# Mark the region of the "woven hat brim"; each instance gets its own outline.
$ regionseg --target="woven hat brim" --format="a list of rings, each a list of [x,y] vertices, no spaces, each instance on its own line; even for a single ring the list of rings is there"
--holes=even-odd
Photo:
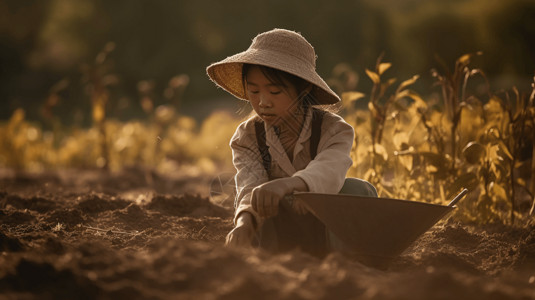
[[[242,68],[244,63],[251,64],[261,65],[284,71],[291,74],[299,77],[315,85],[311,93],[318,104],[334,104],[340,101],[339,96],[331,89],[310,64],[302,61],[297,57],[269,50],[253,49],[249,49],[229,57],[219,62],[214,63],[207,67],[207,73],[211,80],[219,86],[236,97],[243,100],[247,100],[242,80]]]

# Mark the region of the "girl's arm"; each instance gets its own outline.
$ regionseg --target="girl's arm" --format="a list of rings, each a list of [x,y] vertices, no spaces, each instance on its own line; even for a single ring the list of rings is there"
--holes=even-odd
[[[261,162],[261,155],[258,149],[254,128],[254,121],[250,120],[240,124],[231,140],[230,145],[233,157],[233,163],[237,171],[235,178],[236,187],[235,212],[234,224],[238,225],[240,215],[246,213],[251,215],[253,224],[260,225],[261,219],[257,212],[253,209],[251,201],[252,193],[254,188],[268,181],[268,176]]]
[[[283,197],[296,191],[308,191],[308,187],[305,181],[298,177],[288,177],[269,181],[268,177],[261,160],[254,129],[249,127],[255,125],[249,121],[241,124],[236,131],[230,143],[233,155],[233,163],[237,171],[236,178],[235,176],[237,194],[235,204],[235,215],[234,224],[238,227],[253,227],[256,229],[261,223],[263,218],[271,216],[276,214],[278,209],[278,203]]]
[[[262,219],[252,207],[252,192],[254,188],[268,181],[268,176],[262,164],[254,130],[247,126],[255,126],[251,119],[248,121],[240,124],[231,140],[230,145],[233,156],[233,163],[237,171],[235,178],[236,187],[235,212],[234,222],[235,226],[231,232],[227,235],[226,242],[226,246],[239,247],[250,247],[256,231],[261,223]]]
[[[255,222],[252,215],[248,212],[244,211],[236,217],[236,225],[233,229],[227,236],[226,241],[226,245],[236,247],[250,247],[256,230]]]
[[[300,177],[287,177],[273,180],[265,183],[253,189],[251,203],[253,208],[258,214],[260,216],[265,218],[277,215],[278,214],[279,202],[287,195],[289,195],[295,192],[305,192],[309,190],[305,182]]]
[[[305,182],[310,192],[321,193],[329,193],[331,194],[339,192],[344,183],[347,172],[352,163],[350,155],[354,138],[354,129],[340,117],[333,114],[327,113],[324,117],[321,136],[316,157],[308,164],[306,168],[295,173],[292,177],[299,177]]]

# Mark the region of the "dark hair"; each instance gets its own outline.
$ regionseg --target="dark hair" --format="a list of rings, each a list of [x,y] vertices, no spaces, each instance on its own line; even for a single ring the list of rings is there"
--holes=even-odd
[[[285,87],[288,85],[284,82],[289,82],[297,90],[297,94],[301,96],[300,102],[303,107],[307,107],[318,104],[316,100],[312,95],[313,94],[309,92],[304,95],[301,94],[312,84],[310,82],[292,74],[280,70],[265,66],[252,64],[248,64],[244,63],[242,69],[242,82],[245,91],[246,85],[246,77],[251,68],[255,67],[259,67],[259,68],[263,74],[271,83]]]

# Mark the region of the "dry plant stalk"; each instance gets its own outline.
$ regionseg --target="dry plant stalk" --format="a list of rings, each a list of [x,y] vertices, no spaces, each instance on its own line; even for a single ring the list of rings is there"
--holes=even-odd
[[[483,223],[497,221],[514,223],[518,210],[515,187],[524,187],[532,197],[531,214],[535,209],[535,199],[532,194],[535,189],[535,176],[531,176],[531,182],[527,183],[516,171],[520,164],[526,163],[526,158],[520,156],[531,140],[535,139],[534,120],[535,110],[533,103],[535,96],[535,82],[529,99],[513,88],[516,96],[513,108],[501,98],[490,92],[490,85],[483,70],[469,67],[470,61],[478,53],[462,55],[455,63],[455,68],[452,73],[445,66],[443,74],[433,69],[432,74],[441,90],[444,113],[431,107],[415,92],[407,88],[417,80],[418,76],[402,82],[394,93],[388,94],[387,90],[396,79],[383,80],[384,73],[392,64],[382,62],[382,56],[376,61],[375,70],[365,70],[373,85],[368,102],[371,143],[368,154],[363,158],[362,146],[354,148],[357,164],[365,162],[371,166],[367,169],[361,169],[357,176],[371,181],[381,193],[389,197],[399,197],[430,201],[426,196],[431,192],[435,197],[433,201],[443,202],[462,188],[481,191],[475,201],[462,203],[466,219]],[[408,118],[418,117],[420,129],[416,132],[427,133],[422,144],[409,144],[415,123],[398,123],[403,114]],[[482,101],[468,90],[470,79],[477,75],[482,78],[486,93]],[[343,106],[348,113],[357,114],[356,110],[348,109],[355,101],[366,98],[364,93],[349,91],[342,94]],[[535,146],[532,150],[531,173],[535,175]],[[406,141],[400,149],[398,134],[404,135]],[[382,140],[386,128],[392,140]],[[355,128],[359,127],[355,117],[349,116],[348,120],[355,122]],[[405,168],[405,172],[398,172],[400,166]],[[532,133],[526,142],[526,133]],[[402,98],[413,100],[409,104]],[[404,181],[402,185],[395,185],[400,181]],[[401,175],[403,179],[395,178]],[[472,116],[477,122],[473,123]]]
[[[109,86],[117,83],[116,75],[110,74],[109,56],[115,48],[115,44],[109,41],[105,46],[101,52],[97,55],[94,63],[90,65],[86,65],[83,69],[85,74],[87,85],[90,95],[92,106],[92,117],[94,124],[98,129],[99,135],[98,147],[99,147],[100,156],[97,160],[97,166],[109,172],[110,154],[109,155],[110,146],[108,145],[106,127],[106,109],[110,95],[108,90]]]

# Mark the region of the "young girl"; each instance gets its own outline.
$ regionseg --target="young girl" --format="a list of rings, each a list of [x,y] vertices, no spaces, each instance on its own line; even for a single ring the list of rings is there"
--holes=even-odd
[[[342,187],[352,194],[376,195],[375,188],[368,183],[357,179],[346,179],[345,175],[352,163],[350,156],[354,135],[354,129],[340,117],[332,113],[314,108],[313,105],[328,105],[337,103],[341,100],[315,71],[316,55],[313,48],[299,33],[281,29],[276,29],[257,35],[247,50],[210,65],[207,70],[210,79],[226,91],[239,98],[250,102],[256,114],[238,127],[230,143],[236,174],[235,228],[227,235],[227,246],[250,246],[254,244],[271,251],[278,252],[299,248],[314,255],[321,256],[333,247],[332,237],[321,222],[308,212],[303,204],[296,201],[291,202],[284,197],[297,192],[309,192],[333,194],[341,192]]]

